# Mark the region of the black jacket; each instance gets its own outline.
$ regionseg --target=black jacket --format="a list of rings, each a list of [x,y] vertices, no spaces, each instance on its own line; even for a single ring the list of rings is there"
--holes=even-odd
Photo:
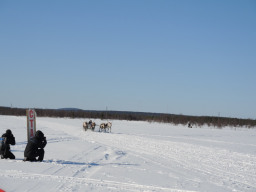
[[[46,146],[47,142],[45,137],[41,138],[37,137],[33,137],[27,144],[26,149],[25,147],[24,156],[27,157],[33,157],[37,154],[38,150],[39,149],[41,148],[42,149]]]
[[[15,136],[14,138],[13,134],[9,134],[11,135],[5,133],[1,136],[6,138],[5,146],[5,150],[7,150],[5,151],[10,150],[10,145],[15,145],[16,144],[15,140]]]

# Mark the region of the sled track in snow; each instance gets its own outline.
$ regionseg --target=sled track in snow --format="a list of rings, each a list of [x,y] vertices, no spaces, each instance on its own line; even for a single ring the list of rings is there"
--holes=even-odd
[[[243,191],[256,191],[256,165],[255,167],[256,157],[252,155],[247,155],[216,148],[210,148],[197,145],[167,141],[163,141],[134,135],[122,135],[118,134],[118,138],[115,134],[104,134],[104,139],[101,134],[94,133],[86,137],[86,139],[114,148],[123,150],[135,155],[164,167],[170,170],[169,165],[173,163],[182,168],[188,171],[193,171],[199,178],[203,178],[208,182],[212,183],[215,185],[224,185],[225,182],[229,190],[235,189]]]
[[[56,176],[52,175],[40,174],[27,173],[19,171],[13,171],[5,173],[0,173],[0,177],[7,177],[11,179],[15,179],[32,180],[44,180],[49,181],[49,180],[57,182],[61,184],[66,184],[70,186],[78,186],[76,185],[83,186],[93,186],[98,188],[99,189],[101,188],[107,191],[107,189],[111,189],[113,191],[132,191],[130,192],[147,191],[168,192],[194,192],[192,191],[166,188],[162,187],[154,186],[143,185],[130,183],[120,182],[105,180],[101,180],[86,178],[71,177],[63,176]],[[67,190],[63,189],[63,187],[61,187],[61,191],[69,191],[69,189],[67,185]]]

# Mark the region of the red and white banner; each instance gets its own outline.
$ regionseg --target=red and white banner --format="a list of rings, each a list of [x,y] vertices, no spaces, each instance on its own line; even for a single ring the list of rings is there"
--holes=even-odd
[[[36,113],[34,109],[28,109],[27,111],[26,109],[27,119],[27,137],[28,141],[33,137],[34,137],[36,130]]]

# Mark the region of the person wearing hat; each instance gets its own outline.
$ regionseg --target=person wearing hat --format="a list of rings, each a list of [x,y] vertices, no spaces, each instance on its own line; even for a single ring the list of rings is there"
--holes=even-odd
[[[44,152],[45,154],[44,147],[45,147],[47,143],[46,138],[44,135],[42,131],[38,130],[37,132],[36,130],[35,136],[31,139],[29,141],[26,146],[24,153],[24,161],[43,161],[44,157]]]
[[[15,137],[13,135],[11,130],[7,128],[6,133],[5,132],[2,136],[2,138],[6,139],[4,140],[4,144],[1,149],[1,159],[5,159],[9,158],[11,159],[15,159],[15,155],[10,151],[10,145],[14,145],[16,144],[15,139]]]

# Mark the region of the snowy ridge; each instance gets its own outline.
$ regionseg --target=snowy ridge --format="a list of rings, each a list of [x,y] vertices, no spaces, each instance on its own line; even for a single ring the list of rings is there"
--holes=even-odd
[[[256,191],[256,159],[255,142],[256,130],[243,129],[237,130],[228,129],[218,130],[207,127],[189,129],[185,127],[166,124],[126,121],[113,121],[113,133],[104,133],[88,131],[84,132],[82,128],[82,123],[86,119],[41,118],[37,118],[37,128],[45,133],[48,143],[45,149],[46,152],[44,162],[22,162],[23,154],[26,144],[26,117],[0,116],[0,129],[2,133],[8,128],[12,130],[16,139],[16,146],[11,146],[12,152],[16,155],[16,160],[0,160],[0,188],[9,192],[38,191],[110,191],[114,192],[121,191],[136,192],[140,191],[187,192],[195,191],[224,192],[232,191],[251,192]],[[100,124],[101,120],[95,119],[96,123]]]

